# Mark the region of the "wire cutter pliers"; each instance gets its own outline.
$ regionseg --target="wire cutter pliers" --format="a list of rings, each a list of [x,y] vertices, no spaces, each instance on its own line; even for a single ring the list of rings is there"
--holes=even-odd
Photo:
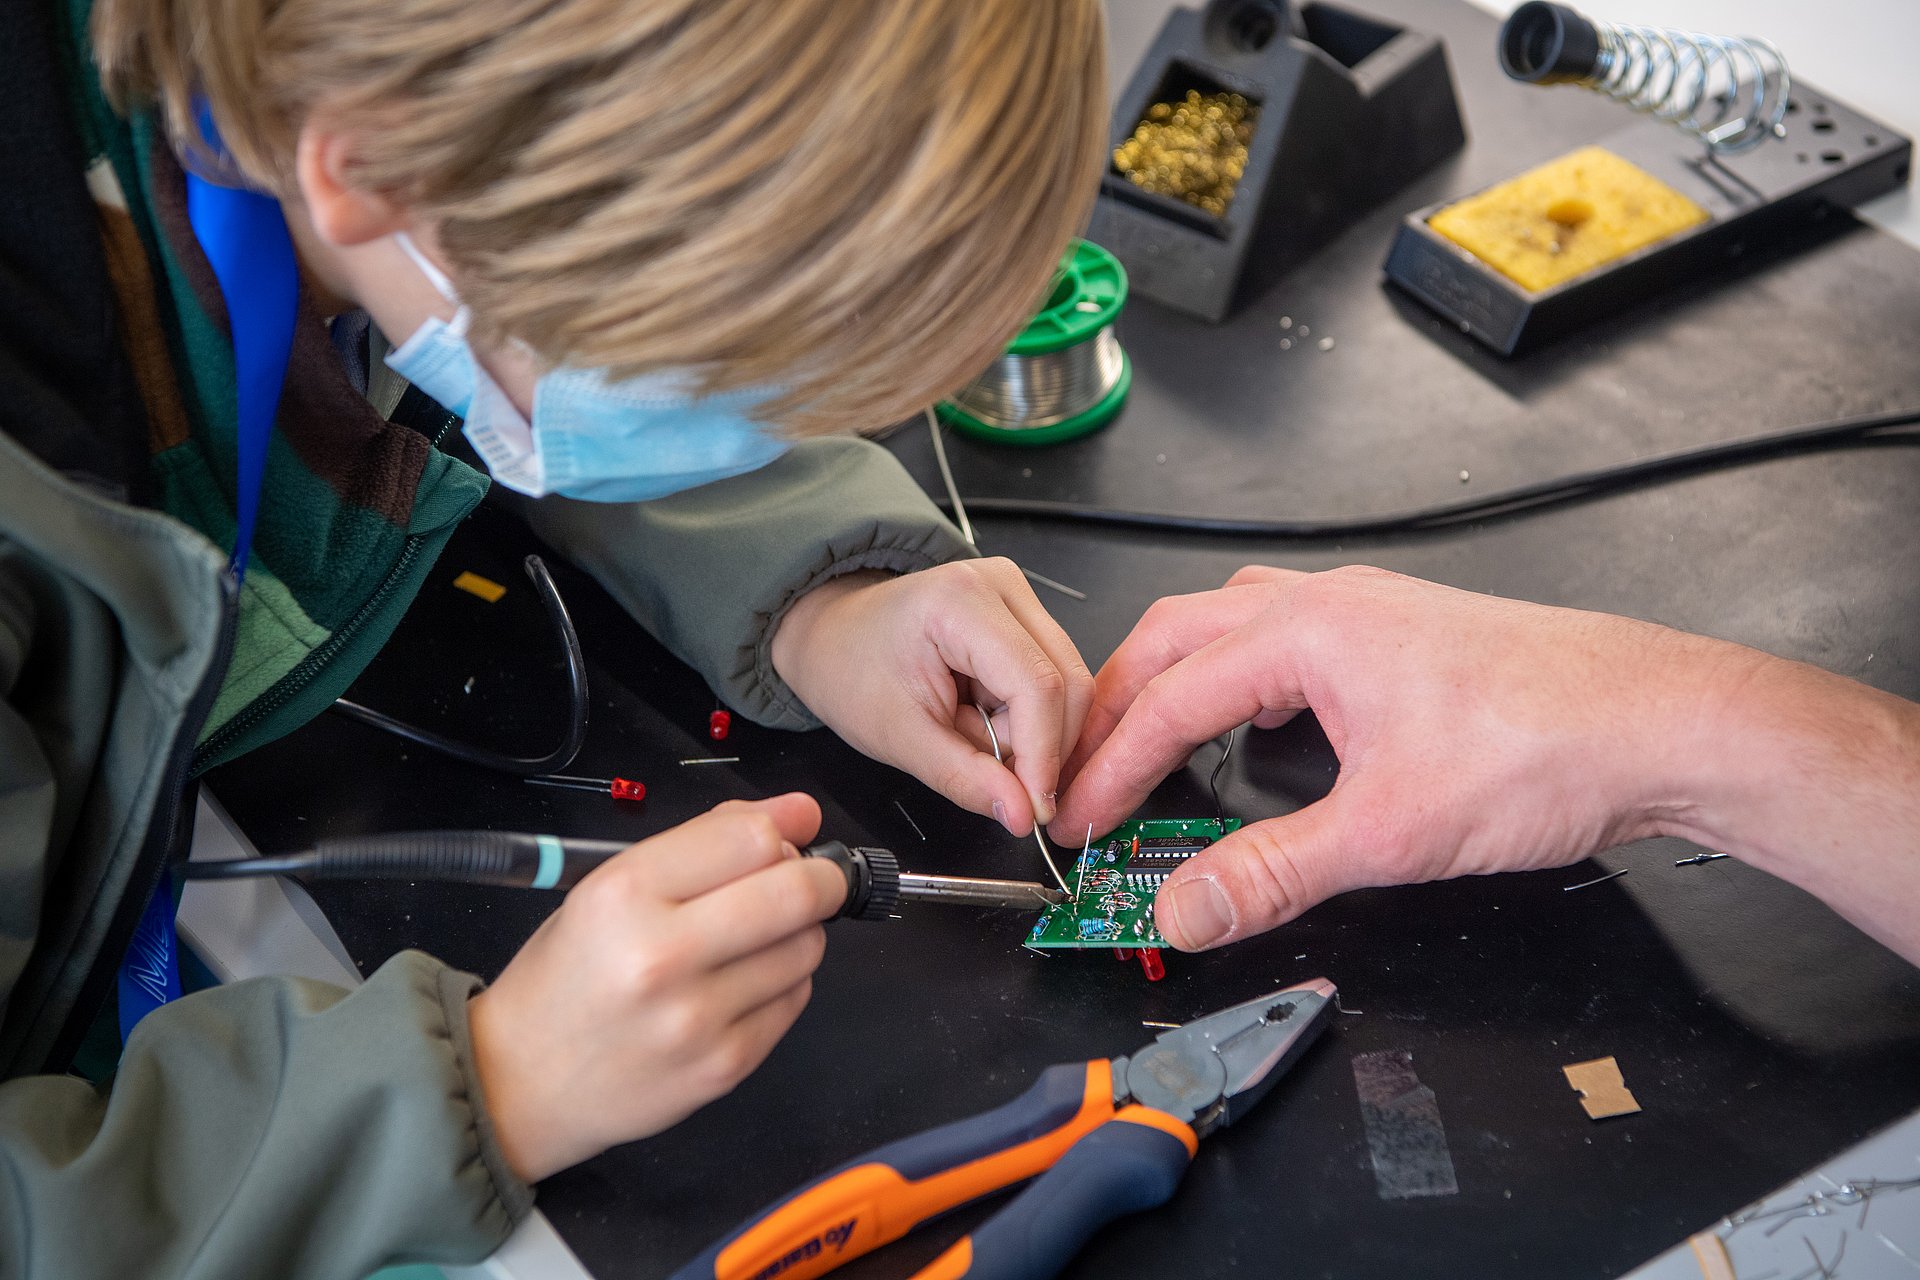
[[[842,1166],[757,1214],[676,1272],[672,1280],[807,1280],[902,1236],[936,1215],[1041,1174],[1001,1211],[918,1273],[914,1280],[1041,1280],[1055,1275],[1101,1227],[1125,1214],[1160,1205],[1172,1196],[1202,1137],[1240,1118],[1319,1034],[1334,1008],[1335,985],[1321,978],[1233,1006],[1165,1032],[1130,1056],[1050,1067],[1021,1097],[995,1110],[902,1140]]]

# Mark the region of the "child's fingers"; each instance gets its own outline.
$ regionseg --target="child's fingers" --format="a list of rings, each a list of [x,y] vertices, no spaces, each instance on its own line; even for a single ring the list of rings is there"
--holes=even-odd
[[[672,927],[696,965],[714,970],[807,930],[830,918],[846,899],[846,881],[840,869],[825,859],[807,858],[790,861],[741,878],[684,904],[675,912]]]

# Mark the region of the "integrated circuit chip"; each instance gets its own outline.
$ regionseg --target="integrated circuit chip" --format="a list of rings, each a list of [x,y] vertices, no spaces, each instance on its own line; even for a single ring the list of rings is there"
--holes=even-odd
[[[1025,943],[1033,949],[1160,948],[1168,945],[1153,923],[1154,902],[1162,882],[1178,866],[1242,824],[1235,819],[1160,819],[1130,821],[1087,845],[1079,857],[1069,880],[1074,896],[1041,914]]]

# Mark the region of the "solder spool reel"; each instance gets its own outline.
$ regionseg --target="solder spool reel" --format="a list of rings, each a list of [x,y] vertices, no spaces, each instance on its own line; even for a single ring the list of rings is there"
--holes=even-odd
[[[1341,232],[1395,191],[1464,144],[1465,134],[1440,40],[1328,3],[1289,4],[1286,0],[1212,0],[1204,10],[1175,9],[1136,69],[1112,116],[1111,143],[1117,150],[1157,103],[1177,103],[1190,91],[1240,94],[1257,110],[1243,170],[1225,212],[1217,215],[1180,200],[1142,189],[1113,167],[1104,178],[1088,237],[1113,251],[1129,272],[1135,292],[1177,309],[1214,322]]]
[[[989,369],[936,410],[942,419],[966,435],[1007,444],[1044,445],[1077,438],[1104,426],[1119,412],[1131,385],[1131,364],[1111,330],[1128,293],[1128,275],[1118,260],[1099,245],[1077,240],[1068,252],[1047,302]]]

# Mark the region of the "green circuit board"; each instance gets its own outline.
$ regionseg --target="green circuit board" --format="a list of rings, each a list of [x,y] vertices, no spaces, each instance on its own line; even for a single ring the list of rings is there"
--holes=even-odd
[[[1155,926],[1153,916],[1156,895],[1166,876],[1195,854],[1242,826],[1239,819],[1136,819],[1089,843],[1079,855],[1067,883],[1074,892],[1068,901],[1048,908],[1036,921],[1024,945],[1034,949],[1162,948],[1168,945]]]

